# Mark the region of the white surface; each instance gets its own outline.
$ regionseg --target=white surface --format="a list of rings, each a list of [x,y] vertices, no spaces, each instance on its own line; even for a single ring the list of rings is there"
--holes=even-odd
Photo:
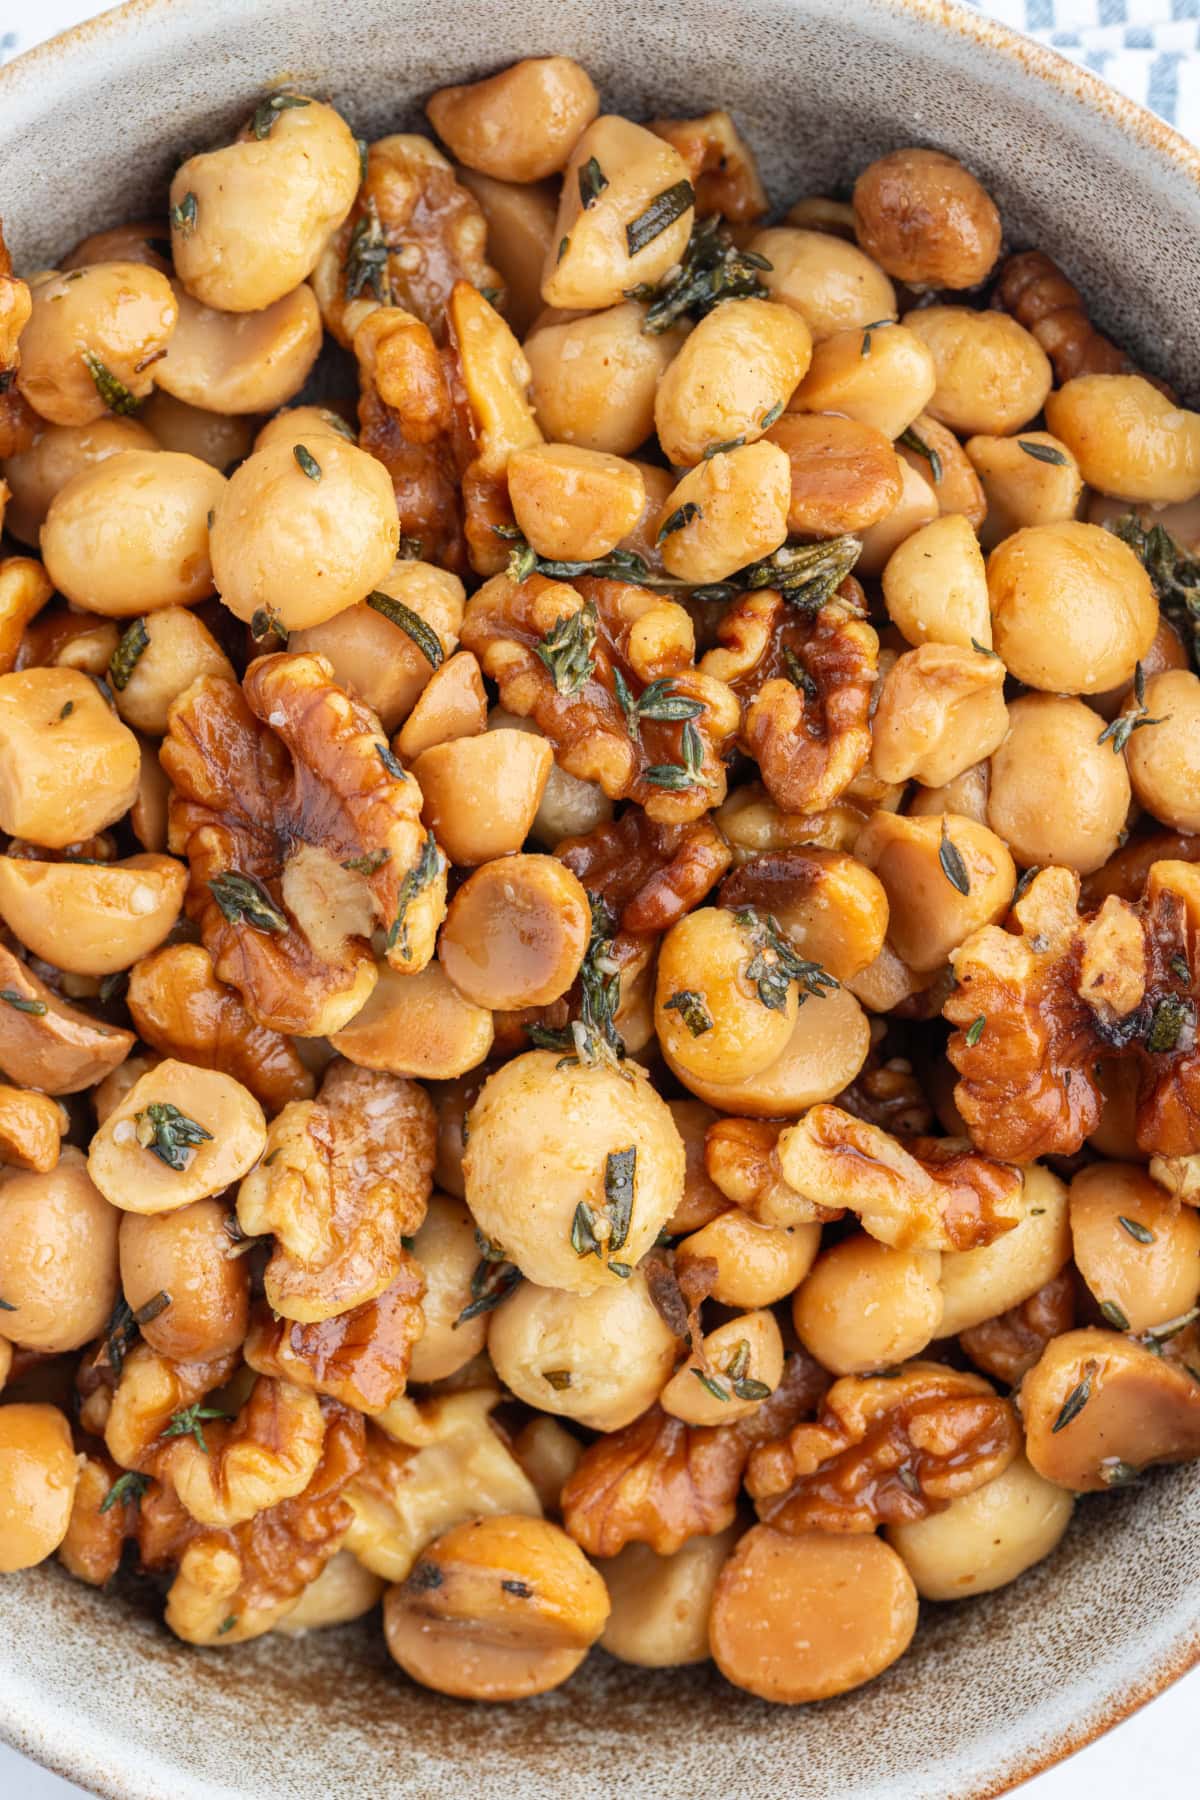
[[[1200,1668],[1130,1720],[1064,1764],[1020,1788],[1021,1800],[1092,1800],[1096,1796],[1130,1793],[1150,1799],[1190,1791],[1195,1779],[1195,1718],[1200,1709]],[[0,0],[0,61],[14,47],[8,33],[24,48],[103,9],[89,0]],[[0,1800],[66,1800],[85,1791],[42,1770],[0,1744]],[[1027,21],[1027,0],[975,0],[982,10],[1019,27]],[[1195,0],[1161,0],[1161,12],[1174,11],[1177,17],[1195,14]],[[1200,90],[1200,57],[1193,58],[1186,72]],[[312,1794],[309,1800],[333,1800],[332,1796]],[[1122,19],[1125,15],[1124,0],[1115,0]],[[229,1787],[230,1800],[236,1800],[237,1788]],[[1060,5],[1060,22],[1068,8]]]

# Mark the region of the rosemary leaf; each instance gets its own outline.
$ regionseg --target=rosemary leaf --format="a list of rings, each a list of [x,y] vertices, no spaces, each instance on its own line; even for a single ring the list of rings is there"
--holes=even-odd
[[[322,475],[322,471],[319,464],[304,444],[296,444],[293,448],[293,455],[302,472],[313,482],[320,482]]]
[[[34,998],[27,998],[14,989],[0,989],[0,1000],[17,1012],[38,1017],[44,1016],[47,1012],[47,1005],[44,1001]]]
[[[1068,465],[1068,457],[1054,446],[1018,439],[1018,444],[1022,451],[1035,460],[1049,465],[1064,466]]]
[[[626,226],[627,251],[631,258],[637,255],[694,205],[694,191],[689,181],[681,180],[657,195],[639,215]]]
[[[942,872],[949,883],[963,896],[969,896],[971,889],[970,880],[966,865],[961,853],[949,835],[943,814],[939,847],[939,861]]]
[[[136,411],[140,403],[126,385],[117,378],[99,358],[89,351],[83,351],[82,359],[105,406],[115,415],[130,415]]]
[[[151,1102],[145,1109],[134,1114],[134,1124],[138,1143],[175,1172],[183,1172],[187,1167],[189,1153],[204,1142],[213,1141],[213,1134],[169,1102]]]
[[[1118,1222],[1127,1233],[1137,1242],[1143,1245],[1150,1245],[1156,1241],[1156,1234],[1140,1221],[1123,1215],[1118,1215]]]
[[[943,478],[943,464],[939,453],[930,445],[910,426],[901,435],[899,441],[902,445],[928,461],[932,480],[935,485],[940,484]]]
[[[713,1021],[703,1002],[701,995],[693,990],[678,990],[670,996],[664,1004],[665,1010],[676,1010],[692,1036],[697,1037],[713,1029]]]
[[[1056,1434],[1067,1428],[1080,1414],[1091,1397],[1093,1379],[1097,1366],[1095,1362],[1089,1362],[1085,1367],[1083,1377],[1071,1391],[1064,1402],[1051,1428],[1052,1434]]]
[[[402,602],[378,590],[373,590],[366,596],[366,604],[407,634],[433,669],[438,669],[444,660],[444,650],[438,634],[421,616]]]
[[[261,141],[269,136],[280,113],[285,110],[304,107],[310,104],[307,98],[289,94],[281,94],[263,100],[256,108],[251,121],[251,128],[256,139]]]

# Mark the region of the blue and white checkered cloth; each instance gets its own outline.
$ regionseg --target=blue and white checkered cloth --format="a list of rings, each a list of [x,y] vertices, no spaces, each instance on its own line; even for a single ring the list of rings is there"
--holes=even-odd
[[[1194,141],[1200,142],[1200,0],[964,0],[994,19],[1053,47],[1069,59],[1092,70],[1125,95],[1156,113]],[[40,0],[35,10],[30,0],[0,0],[0,63],[32,44],[103,10],[94,0]]]

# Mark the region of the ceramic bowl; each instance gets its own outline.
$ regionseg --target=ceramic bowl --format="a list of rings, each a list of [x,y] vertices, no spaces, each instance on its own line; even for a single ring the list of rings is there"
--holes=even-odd
[[[1139,1489],[1083,1503],[1059,1553],[1011,1587],[985,1599],[927,1608],[913,1650],[880,1680],[851,1696],[802,1710],[773,1709],[725,1685],[707,1668],[653,1674],[595,1655],[564,1689],[518,1707],[470,1707],[412,1687],[389,1665],[378,1628],[339,1628],[299,1641],[268,1638],[231,1652],[190,1650],[168,1635],[152,1602],[95,1593],[51,1566],[0,1582],[0,1734],[28,1754],[112,1800],[401,1800],[549,1800],[688,1796],[688,1800],[983,1800],[1068,1753],[1133,1710],[1200,1658],[1200,1480],[1188,1467],[1149,1478]],[[609,103],[638,117],[727,105],[748,132],[776,201],[831,190],[878,153],[904,143],[930,143],[967,159],[997,199],[1013,244],[1042,246],[1067,266],[1106,328],[1193,397],[1200,393],[1200,158],[1179,137],[1082,71],[953,5],[921,0],[561,0],[137,0],[0,71],[0,206],[19,267],[43,266],[85,233],[143,213],[162,196],[176,159],[239,125],[262,93],[286,81],[332,97],[361,132],[421,127],[420,97],[530,54],[568,52],[586,64]]]

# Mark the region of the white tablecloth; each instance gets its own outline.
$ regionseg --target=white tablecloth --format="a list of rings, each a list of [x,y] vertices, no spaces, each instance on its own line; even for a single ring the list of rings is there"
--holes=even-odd
[[[996,19],[1053,46],[1071,59],[1099,73],[1123,93],[1161,115],[1195,141],[1200,141],[1200,0],[968,0]],[[1067,1763],[1021,1788],[1021,1800],[1093,1800],[1094,1794],[1131,1794],[1154,1800],[1191,1791],[1195,1780],[1195,1717],[1200,1708],[1199,1669],[1121,1727]],[[0,61],[104,9],[88,0],[0,0]],[[68,1800],[82,1791],[32,1766],[0,1744],[0,1800]],[[332,1800],[331,1796],[313,1794],[310,1800]]]

